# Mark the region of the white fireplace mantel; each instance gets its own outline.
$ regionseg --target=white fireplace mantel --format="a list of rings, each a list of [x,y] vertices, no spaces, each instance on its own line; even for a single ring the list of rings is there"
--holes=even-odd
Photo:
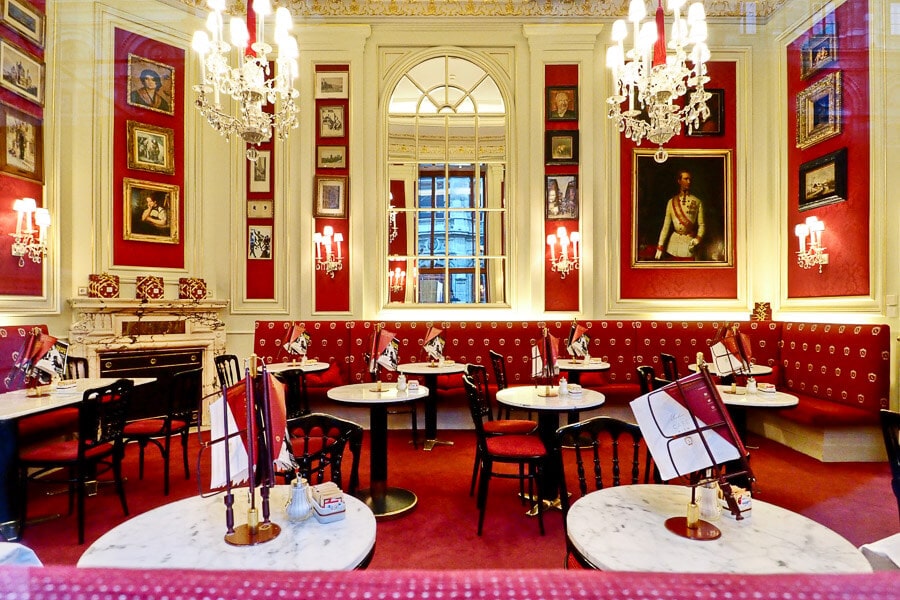
[[[204,394],[212,394],[217,387],[214,357],[225,352],[226,346],[225,326],[219,314],[228,307],[228,302],[223,300],[174,300],[146,301],[126,299],[73,298],[68,301],[73,310],[73,321],[69,331],[69,352],[73,355],[87,357],[91,373],[100,373],[100,353],[122,351],[186,348],[203,348]]]

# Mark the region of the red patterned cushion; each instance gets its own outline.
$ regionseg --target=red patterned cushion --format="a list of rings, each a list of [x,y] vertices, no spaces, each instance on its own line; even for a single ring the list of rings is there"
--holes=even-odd
[[[120,290],[119,280],[119,276],[103,273],[98,274],[89,274],[89,284],[88,289],[89,297],[96,298],[118,298]]]
[[[126,437],[130,435],[139,435],[143,436],[157,434],[163,434],[165,430],[165,419],[161,418],[149,418],[130,422],[126,424],[123,430]]]
[[[136,298],[142,300],[154,300],[163,299],[165,292],[163,277],[153,276],[138,276],[136,280],[136,286],[135,290]]]
[[[208,292],[205,280],[200,278],[179,278],[179,299],[198,300],[206,299]]]

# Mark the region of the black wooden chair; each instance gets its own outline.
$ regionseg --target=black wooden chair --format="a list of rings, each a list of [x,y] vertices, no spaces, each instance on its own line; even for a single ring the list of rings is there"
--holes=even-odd
[[[892,475],[891,485],[898,504],[898,513],[900,513],[900,412],[883,409],[880,412],[880,419],[889,463]]]
[[[524,481],[528,481],[528,497],[532,499],[532,504],[537,510],[540,532],[544,535],[543,510],[543,494],[539,485],[548,453],[539,436],[515,434],[490,436],[485,432],[484,422],[491,409],[484,394],[479,392],[478,386],[468,375],[464,375],[463,380],[476,433],[477,451],[481,461],[477,501],[479,512],[477,533],[481,537],[485,515],[489,483],[492,477],[511,479],[518,479],[520,484],[520,494],[524,500]],[[495,464],[518,465],[517,473],[512,473],[507,470],[494,470]],[[537,487],[537,499],[535,503],[535,487]]]
[[[560,497],[564,528],[568,511],[571,503],[570,492],[578,492],[576,499],[592,491],[612,486],[659,482],[650,454],[638,425],[607,416],[599,416],[559,428],[556,433],[556,442],[554,453],[560,465],[561,480]],[[594,568],[569,542],[567,537],[566,568]],[[572,489],[573,483],[578,489]]]
[[[501,354],[493,350],[489,350],[489,354],[496,385],[498,391],[508,387],[508,380],[506,370],[506,358]],[[508,406],[497,405],[497,418],[510,419],[512,408]],[[527,419],[531,421],[532,417],[531,411],[527,411]]]
[[[158,393],[160,405],[164,407],[164,412],[156,416],[134,420],[126,423],[124,429],[125,443],[137,442],[139,449],[139,479],[143,479],[145,450],[148,444],[154,444],[160,451],[163,461],[164,495],[169,494],[169,463],[172,437],[176,436],[180,438],[185,479],[189,479],[190,475],[188,460],[188,438],[195,411],[199,411],[202,398],[202,368],[177,373],[166,380],[159,382]]]
[[[660,357],[663,369],[663,375],[666,380],[670,381],[674,381],[680,378],[678,366],[676,357],[673,355],[665,353],[660,353]]]
[[[214,362],[216,367],[218,379],[222,390],[234,385],[243,379],[243,374],[238,357],[232,354],[222,354],[214,357]]]
[[[342,466],[345,449],[349,447],[351,458],[351,465],[348,486],[345,490],[351,495],[357,492],[359,484],[359,468],[363,435],[363,427],[353,422],[323,413],[308,413],[290,420],[288,428],[289,432],[290,450],[297,467],[297,475],[305,478],[312,486],[327,480],[332,481],[343,489],[343,481]],[[293,479],[293,472],[285,474],[287,482]]]
[[[96,479],[99,474],[111,471],[125,516],[129,514],[126,499],[121,466],[124,453],[124,428],[128,402],[133,389],[133,381],[121,379],[108,385],[85,391],[79,408],[79,433],[77,439],[54,441],[23,448],[18,455],[20,506],[20,532],[24,531],[26,520],[28,482],[56,483],[69,483],[69,512],[73,507],[73,500],[77,500],[78,544],[84,544],[84,515],[88,481]]]
[[[670,380],[657,377],[653,367],[648,365],[641,365],[636,368],[638,376],[638,381],[640,386],[641,394],[642,395],[646,394],[653,390],[658,389],[670,383]]]

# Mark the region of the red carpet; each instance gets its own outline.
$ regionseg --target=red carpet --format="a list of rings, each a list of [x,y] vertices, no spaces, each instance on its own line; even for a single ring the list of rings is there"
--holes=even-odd
[[[396,520],[379,522],[375,555],[370,569],[463,569],[562,568],[565,547],[560,512],[545,514],[546,535],[540,537],[536,520],[524,515],[524,508],[519,504],[516,481],[492,480],[485,522],[485,534],[480,538],[476,535],[477,511],[474,498],[468,495],[474,450],[474,433],[469,431],[442,431],[440,438],[455,441],[455,446],[439,446],[429,453],[411,448],[408,431],[391,431],[389,438],[389,484],[414,490],[419,500],[416,509]],[[767,440],[750,438],[760,448],[752,451],[752,463],[757,479],[757,498],[801,513],[837,531],[856,546],[900,532],[896,502],[891,491],[887,463],[822,463]],[[102,486],[99,495],[87,499],[86,544],[78,547],[75,515],[27,526],[22,542],[34,549],[44,564],[75,564],[83,551],[104,532],[125,520],[112,485]],[[137,446],[130,446],[126,455],[127,497],[132,516],[159,505],[197,493],[196,472],[186,481],[178,458],[172,461],[171,492],[167,498],[162,493],[162,464],[158,454],[148,451],[144,481],[138,480]],[[30,487],[29,518],[67,511],[67,496],[43,496],[44,486]],[[368,444],[364,443],[361,470],[362,487],[368,486]],[[190,451],[193,472],[198,446],[194,438]],[[204,485],[208,485],[208,473],[204,465]],[[274,513],[275,520],[281,516],[280,506]]]

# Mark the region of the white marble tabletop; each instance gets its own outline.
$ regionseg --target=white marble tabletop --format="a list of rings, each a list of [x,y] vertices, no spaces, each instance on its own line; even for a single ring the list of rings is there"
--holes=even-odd
[[[267,364],[266,368],[269,373],[278,374],[290,370],[300,370],[307,373],[311,373],[323,371],[329,369],[329,363],[312,360],[303,361],[299,360],[294,362],[284,362]]]
[[[738,376],[747,376],[749,375],[756,376],[770,375],[774,370],[769,366],[756,364],[750,364],[750,373],[737,373]],[[711,362],[706,362],[711,375],[717,375],[715,364]],[[693,372],[698,372],[699,368],[696,363],[689,363],[688,368]]]
[[[228,570],[274,570],[281,571],[352,570],[361,564],[373,549],[376,535],[376,522],[372,511],[359,500],[345,493],[346,517],[342,520],[322,524],[313,517],[298,523],[287,521],[285,509],[290,493],[290,486],[277,486],[272,489],[270,520],[281,527],[281,534],[272,541],[253,546],[232,546],[224,540],[226,530],[224,494],[205,498],[196,496],[167,504],[132,518],[109,531],[92,544],[79,560],[78,567],[149,568],[174,568]],[[245,524],[248,501],[246,487],[235,490],[235,525]],[[261,507],[257,497],[257,509]]]
[[[7,392],[0,395],[0,420],[14,419],[51,410],[78,403],[82,400],[85,391],[91,389],[109,385],[120,378],[83,378],[74,380],[75,386],[61,389],[53,387],[46,394],[39,396],[31,396],[28,391],[24,389]],[[127,378],[132,380],[136,386],[154,382],[157,378]]]
[[[401,392],[397,388],[396,383],[381,383],[381,391],[377,391],[377,383],[369,382],[339,386],[328,390],[327,395],[332,400],[363,405],[396,403],[414,400],[426,397],[430,391],[426,386],[418,385],[416,390],[407,389]]]
[[[739,522],[724,514],[713,522],[723,532],[719,539],[699,541],[687,539],[667,530],[664,522],[670,517],[685,515],[690,496],[690,487],[672,485],[627,485],[595,491],[577,500],[571,507],[567,517],[568,536],[574,547],[599,569],[621,571],[690,572],[763,574],[782,573],[841,573],[870,572],[871,568],[864,555],[847,540],[828,528],[797,513],[754,499],[750,516]]]
[[[423,375],[441,375],[445,374],[462,373],[467,369],[465,363],[457,363],[451,360],[446,360],[441,363],[428,361],[409,363],[402,363],[397,366],[398,371],[406,374]]]
[[[531,410],[564,412],[585,410],[601,406],[605,401],[605,397],[602,393],[582,388],[582,392],[578,394],[558,394],[558,386],[548,386],[551,393],[555,392],[555,395],[543,395],[546,391],[547,385],[530,386],[516,386],[498,390],[496,396],[497,401],[509,406]]]
[[[611,369],[610,363],[606,362],[599,358],[577,359],[557,359],[557,368],[572,371],[601,371]]]
[[[781,408],[795,406],[799,403],[799,398],[794,395],[779,391],[771,392],[766,392],[758,391],[752,394],[747,393],[745,386],[735,386],[735,393],[731,393],[731,386],[720,385],[716,386],[725,405],[752,408]]]

